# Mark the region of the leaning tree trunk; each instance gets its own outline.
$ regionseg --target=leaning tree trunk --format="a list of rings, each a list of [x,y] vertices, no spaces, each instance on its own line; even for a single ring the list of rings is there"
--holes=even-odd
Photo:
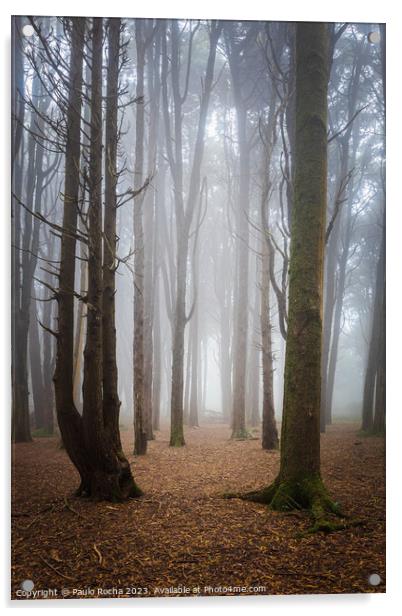
[[[80,180],[80,130],[82,99],[82,78],[85,24],[85,18],[72,18],[69,82],[69,96],[67,108],[67,136],[65,156],[65,180],[59,280],[59,290],[57,294],[58,312],[58,325],[56,359],[54,379],[57,418],[63,443],[70,458],[80,474],[82,485],[90,469],[85,450],[82,431],[82,419],[75,406],[73,396],[74,319],[74,298],[73,293],[75,278],[75,263],[77,222]]]
[[[327,89],[328,35],[326,23],[299,23],[297,27],[296,48],[296,136],[294,206],[292,216],[292,237],[289,284],[289,312],[284,389],[284,409],[281,439],[281,461],[279,473],[273,484],[263,490],[245,495],[248,499],[268,503],[275,509],[311,508],[316,520],[316,527],[329,526],[323,519],[326,511],[337,511],[329,497],[320,476],[320,380],[322,329],[322,295],[327,175]]]

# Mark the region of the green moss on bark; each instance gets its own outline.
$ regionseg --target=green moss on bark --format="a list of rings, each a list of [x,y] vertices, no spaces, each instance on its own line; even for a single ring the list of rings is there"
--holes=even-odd
[[[241,428],[232,432],[231,437],[231,439],[236,440],[247,440],[251,438],[251,434],[245,428]]]
[[[175,428],[172,427],[171,430],[170,441],[169,445],[172,447],[181,447],[185,445],[185,443],[183,431],[181,427]]]

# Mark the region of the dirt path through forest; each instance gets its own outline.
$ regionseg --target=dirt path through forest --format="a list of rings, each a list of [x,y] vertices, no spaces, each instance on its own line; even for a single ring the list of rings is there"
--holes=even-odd
[[[183,594],[177,586],[189,588],[189,594],[211,594],[211,588],[221,587],[223,594],[237,594],[233,587],[242,587],[242,594],[336,593],[343,592],[385,592],[385,493],[383,460],[384,439],[357,437],[355,424],[333,425],[322,439],[322,461],[323,477],[335,500],[339,501],[347,514],[363,519],[363,525],[329,535],[317,534],[297,539],[297,533],[308,528],[310,520],[303,514],[289,515],[273,512],[261,505],[237,500],[225,500],[220,497],[225,491],[247,491],[267,484],[276,476],[280,453],[262,451],[259,439],[232,442],[228,426],[210,424],[198,429],[186,429],[186,447],[178,449],[168,447],[168,430],[159,431],[146,456],[134,458],[132,430],[123,430],[122,437],[136,480],[145,493],[143,497],[123,504],[93,503],[71,496],[78,483],[76,472],[54,438],[38,438],[33,443],[16,445],[13,487],[13,529],[12,598],[25,579],[33,580],[37,589],[57,589],[60,597],[62,587],[68,597],[89,596],[78,592],[96,588],[94,597],[114,593],[159,596],[169,589],[169,595]],[[369,586],[368,576],[378,572],[383,582],[377,587]]]

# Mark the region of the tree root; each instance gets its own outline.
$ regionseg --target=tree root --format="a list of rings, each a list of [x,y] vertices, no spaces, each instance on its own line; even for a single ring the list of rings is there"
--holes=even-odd
[[[256,437],[252,437],[251,433],[245,429],[241,429],[239,430],[233,431],[231,436],[231,440],[249,440]]]
[[[328,533],[363,524],[363,520],[347,520],[347,516],[343,514],[338,504],[331,499],[319,475],[295,481],[282,481],[279,476],[271,485],[260,490],[243,493],[225,493],[222,498],[229,499],[235,498],[267,505],[273,510],[284,512],[307,510],[312,516],[313,524],[306,532],[297,536],[304,536],[319,532]]]

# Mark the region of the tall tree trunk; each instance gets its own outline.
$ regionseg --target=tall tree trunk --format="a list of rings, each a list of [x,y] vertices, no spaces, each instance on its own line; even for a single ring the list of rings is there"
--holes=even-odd
[[[344,223],[348,240],[343,242],[342,255],[338,260],[338,254],[341,235],[344,230],[342,226],[343,213],[342,209],[338,214],[330,236],[324,282],[325,293],[323,341],[320,428],[321,432],[325,432],[325,426],[332,423],[332,402],[339,338],[339,330],[343,303],[346,268],[350,239],[350,222],[352,197],[351,182],[347,180],[350,161],[350,144],[353,128],[353,119],[356,112],[357,98],[363,61],[363,54],[359,54],[353,68],[348,94],[348,124],[345,132],[339,139],[341,143],[338,184],[334,206],[334,211],[340,207],[346,191],[348,191],[348,212],[349,216]],[[354,144],[351,166],[353,168],[357,144]],[[330,45],[331,53],[329,57],[329,65],[333,60],[333,46]],[[337,275],[337,285],[334,284]]]
[[[195,308],[191,322],[190,330],[191,350],[191,390],[190,399],[189,422],[190,427],[199,426],[198,413],[199,396],[198,393],[198,376],[199,368],[198,364],[199,354],[199,325],[198,304]]]
[[[153,260],[155,252],[154,247],[156,241],[155,232],[155,201],[156,197],[154,191],[148,191],[145,196],[144,203],[144,367],[144,410],[146,422],[145,427],[148,441],[153,439],[153,402],[152,398],[153,366],[153,328],[155,283],[153,277],[155,271]],[[147,38],[151,38],[153,29],[156,28],[154,45],[148,45],[147,52],[147,79],[150,108],[148,143],[148,177],[152,176],[155,171],[157,150],[157,138],[159,126],[160,78],[159,64],[160,58],[160,25],[154,25],[153,20],[149,20]]]
[[[117,165],[118,130],[118,101],[121,18],[110,18],[108,22],[108,58],[107,81],[107,98],[105,128],[105,199],[104,222],[103,265],[102,325],[103,377],[103,416],[106,429],[112,433],[117,450],[122,451],[119,429],[119,423],[120,403],[118,391],[118,374],[116,352],[115,296],[116,292],[115,272],[117,268],[117,246],[116,228],[118,172]]]
[[[37,307],[35,299],[31,299],[30,314],[29,339],[30,370],[33,400],[35,428],[38,429],[44,428],[45,418],[45,409],[44,386],[42,370],[42,361],[41,348],[38,325]]]
[[[73,395],[76,406],[79,408],[81,403],[82,362],[84,346],[86,325],[86,320],[87,312],[85,303],[83,301],[79,301],[76,316],[76,326],[74,348],[74,359],[73,382]],[[80,247],[80,256],[82,260],[80,262],[80,293],[85,295],[87,284],[87,263],[82,244]]]
[[[139,455],[145,454],[147,449],[146,419],[144,403],[144,244],[143,221],[143,206],[144,196],[141,192],[134,200],[134,238],[135,244],[134,267],[134,344],[133,350],[134,366],[133,390],[134,410],[134,454]],[[136,95],[139,100],[136,111],[136,130],[134,182],[136,191],[141,188],[143,180],[144,140],[144,104],[143,99],[144,91],[145,46],[142,20],[135,20],[136,35],[137,65],[137,78]]]
[[[332,424],[333,397],[340,336],[343,305],[344,300],[347,268],[352,232],[352,213],[351,211],[353,199],[353,193],[350,189],[347,211],[345,213],[346,218],[342,227],[342,234],[343,238],[342,247],[342,252],[339,259],[338,268],[338,274],[336,300],[333,318],[333,322],[332,341],[327,373],[326,408],[326,420],[327,424]]]
[[[384,279],[383,288],[381,296],[381,301],[379,321],[380,321],[379,330],[379,349],[376,379],[376,389],[373,426],[372,431],[375,434],[385,434],[386,396],[386,341],[385,312],[386,301],[385,278]]]
[[[257,257],[256,262],[256,279],[254,284],[255,288],[252,324],[252,329],[250,339],[251,344],[249,365],[248,378],[248,417],[251,427],[257,427],[260,423],[260,413],[259,409],[260,395],[260,368],[261,348],[259,331],[260,329],[260,297],[261,289],[258,280],[258,264],[259,260]]]
[[[279,444],[275,417],[273,387],[273,365],[272,342],[271,333],[272,329],[270,313],[270,299],[269,295],[270,283],[269,256],[269,247],[264,237],[262,245],[261,270],[261,318],[260,316],[261,330],[262,362],[263,387],[262,448],[268,450],[277,449]]]
[[[16,442],[27,442],[31,440],[29,417],[29,404],[28,377],[26,373],[26,358],[23,345],[24,335],[21,310],[22,274],[21,266],[22,246],[22,208],[17,198],[22,198],[23,184],[24,140],[23,128],[25,115],[25,106],[24,102],[25,86],[22,36],[21,31],[23,18],[15,16],[12,20],[12,112],[14,116],[12,131],[12,189],[14,194],[12,201],[12,239],[13,243],[12,258],[12,439]]]
[[[250,179],[249,160],[249,147],[246,132],[247,112],[244,105],[238,102],[236,108],[238,127],[239,155],[239,188],[236,213],[237,254],[236,262],[237,266],[234,325],[233,368],[233,401],[232,424],[232,438],[241,439],[247,437],[245,414],[246,376],[248,327],[248,311],[249,251],[248,247],[249,233],[247,218],[249,210],[249,183]]]
[[[322,369],[320,422],[320,432],[325,433],[327,423],[330,423],[328,412],[327,395],[328,370],[331,342],[333,318],[336,296],[336,267],[337,253],[339,246],[340,222],[340,217],[338,217],[332,230],[329,240],[326,263],[324,281],[324,292],[325,298],[324,302],[323,325]]]
[[[381,355],[382,353],[383,335],[383,293],[385,282],[385,232],[383,229],[383,233],[376,273],[376,280],[374,292],[374,305],[373,309],[371,333],[369,345],[364,385],[363,397],[362,420],[361,431],[370,432],[373,430],[373,413],[375,396],[376,380],[379,358],[384,359]]]
[[[284,410],[282,427],[280,471],[274,483],[261,491],[247,494],[244,498],[270,503],[273,508],[280,509],[307,508],[312,510],[317,527],[329,524],[323,520],[326,511],[335,511],[336,507],[328,496],[320,475],[320,381],[322,330],[322,294],[327,178],[327,143],[328,33],[326,23],[297,23],[296,48],[296,136],[294,203],[292,215],[292,236],[289,284],[289,311],[284,390]]]
[[[177,245],[176,280],[176,298],[173,321],[172,368],[171,413],[171,425],[170,446],[181,446],[185,445],[183,426],[184,346],[184,339],[185,327],[189,317],[186,313],[187,265],[189,250],[189,237],[191,225],[201,185],[200,173],[204,150],[204,137],[210,97],[213,84],[213,78],[217,43],[220,35],[221,27],[218,22],[211,23],[209,52],[200,106],[199,119],[190,176],[186,208],[184,208],[182,191],[179,195],[175,185],[176,204]],[[176,133],[175,145],[176,149],[176,165],[171,165],[178,186],[182,187],[181,117],[181,98],[178,81],[178,35],[176,22],[172,22],[172,42],[173,46],[172,63],[172,78],[174,87],[175,109],[175,126],[180,127],[180,131]],[[168,157],[172,160],[172,152]],[[168,126],[165,120],[165,128]]]
[[[161,155],[159,155],[158,165],[157,188],[155,198],[155,216],[153,268],[154,299],[153,316],[153,369],[152,392],[152,400],[153,410],[152,414],[153,430],[160,430],[161,382],[162,375],[161,356],[162,351],[161,336],[161,317],[160,294],[160,265],[161,253],[159,236],[160,220],[160,209],[164,207],[165,179],[165,171],[166,167]]]
[[[262,449],[277,449],[279,445],[278,434],[275,418],[273,379],[272,327],[270,308],[270,285],[271,279],[274,275],[274,248],[271,241],[270,214],[270,205],[269,201],[271,186],[271,173],[272,155],[276,141],[276,106],[277,98],[274,89],[271,98],[265,137],[263,163],[261,171],[261,182],[262,186],[260,212],[261,229],[263,234],[261,252],[260,316],[262,359],[263,391]]]
[[[94,18],[92,29],[92,49],[90,119],[90,160],[89,164],[88,251],[87,332],[84,356],[83,399],[83,428],[86,447],[91,454],[92,462],[99,473],[91,474],[87,488],[91,494],[102,494],[108,470],[106,463],[104,470],[102,466],[108,455],[103,437],[104,427],[102,385],[103,366],[102,313],[103,288],[102,273],[102,82],[102,53],[103,23],[101,18]]]
[[[54,430],[54,391],[52,377],[54,370],[54,337],[48,332],[44,330],[43,335],[43,371],[44,399],[45,403],[44,410],[44,428],[48,434],[53,434]],[[48,329],[53,330],[54,326],[52,319],[54,302],[46,301],[43,311],[43,323]],[[48,255],[54,255],[54,234],[51,238],[47,237]]]
[[[88,294],[87,336],[84,354],[83,413],[81,417],[74,405],[73,394],[74,311],[73,296],[75,268],[75,246],[77,234],[77,216],[79,192],[80,132],[82,89],[82,69],[85,21],[81,18],[72,18],[72,42],[70,64],[70,95],[67,113],[68,131],[67,135],[65,193],[58,300],[59,304],[59,331],[57,337],[57,352],[55,376],[55,384],[57,415],[64,445],[69,456],[79,472],[82,481],[77,494],[99,500],[119,501],[142,494],[134,482],[128,462],[117,445],[118,437],[114,428],[116,424],[103,408],[103,331],[102,208],[101,192],[102,172],[102,88],[103,26],[101,18],[94,18],[92,32],[91,94],[88,231]]]
[[[75,406],[73,396],[74,318],[74,298],[73,293],[75,278],[75,260],[78,207],[80,180],[80,130],[82,99],[82,77],[85,25],[85,18],[72,18],[69,81],[69,96],[67,110],[67,138],[65,156],[65,177],[62,238],[61,243],[59,283],[59,291],[57,295],[58,311],[58,325],[56,363],[54,378],[57,418],[64,446],[70,458],[79,472],[82,485],[90,470],[89,462],[86,458],[82,429],[82,419]]]

